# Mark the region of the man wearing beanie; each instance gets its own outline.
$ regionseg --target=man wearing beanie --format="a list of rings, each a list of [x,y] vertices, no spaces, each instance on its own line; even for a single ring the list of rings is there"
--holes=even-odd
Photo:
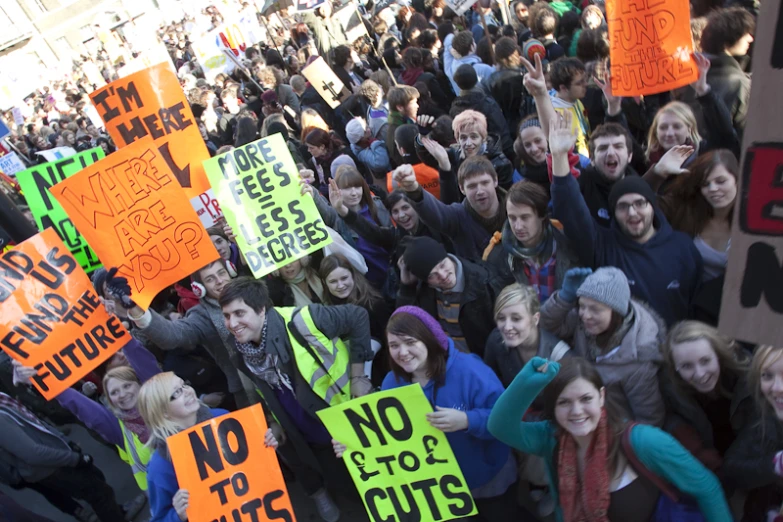
[[[420,307],[435,317],[446,332],[454,341],[459,350],[474,353],[482,357],[486,341],[494,326],[493,309],[495,296],[499,291],[500,282],[495,279],[486,268],[447,253],[443,245],[431,238],[425,237],[411,238],[400,261],[401,277],[396,306],[414,305]]]
[[[382,180],[390,169],[390,162],[388,152],[384,141],[372,138],[371,132],[364,119],[360,117],[356,117],[349,121],[345,129],[347,138],[350,143],[351,151],[367,169],[375,180]]]
[[[625,416],[638,422],[662,427],[665,417],[665,408],[658,381],[658,373],[663,360],[659,345],[665,340],[666,328],[661,317],[646,304],[631,297],[628,279],[622,271],[614,267],[603,267],[593,272],[588,268],[575,268],[567,272],[563,285],[540,309],[540,327],[563,339],[568,339],[574,354],[592,362],[601,376],[607,391],[617,405],[623,408]]]
[[[552,120],[550,136],[553,170],[552,197],[555,217],[563,223],[565,233],[583,264],[593,267],[613,266],[622,270],[627,277],[633,295],[650,304],[665,320],[669,325],[686,318],[701,277],[702,259],[691,238],[682,232],[674,231],[657,205],[655,195],[646,182],[637,176],[628,176],[614,183],[609,194],[609,212],[612,219],[609,229],[602,227],[593,218],[574,178],[571,174],[568,162],[568,152],[573,148],[576,138],[568,122],[561,118]]]

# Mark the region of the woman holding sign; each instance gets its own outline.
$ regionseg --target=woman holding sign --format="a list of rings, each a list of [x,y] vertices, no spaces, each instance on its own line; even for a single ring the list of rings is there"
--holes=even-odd
[[[166,440],[170,436],[213,418],[228,414],[227,410],[209,408],[200,401],[192,388],[172,372],[164,372],[154,376],[144,383],[138,394],[138,409],[150,432],[148,446],[154,450],[147,469],[148,475],[149,497],[152,515],[151,522],[175,522],[188,520],[189,492],[179,487],[172,462],[169,455]],[[277,442],[270,427],[266,433],[265,444],[270,447],[277,448]]]
[[[383,381],[382,390],[388,390],[416,383],[420,385],[435,411],[426,415],[430,424],[445,433],[470,489],[479,511],[478,518],[489,522],[521,520],[516,500],[516,466],[509,447],[495,439],[487,430],[487,419],[494,404],[503,391],[503,387],[496,375],[476,355],[460,352],[435,319],[422,309],[414,306],[402,306],[395,311],[389,321],[386,331],[392,370]],[[341,458],[346,447],[333,440],[336,455]]]
[[[501,440],[523,452],[541,456],[545,459],[552,494],[560,503],[555,513],[557,522],[572,522],[586,520],[613,522],[658,520],[655,516],[669,508],[667,520],[693,519],[683,511],[684,506],[668,497],[670,484],[694,499],[707,522],[729,522],[733,520],[718,479],[671,436],[656,427],[624,422],[620,411],[607,395],[601,376],[591,364],[582,358],[565,358],[559,363],[536,357],[529,361],[496,403],[489,418],[489,431]],[[535,422],[519,421],[539,394],[543,394],[546,420]]]

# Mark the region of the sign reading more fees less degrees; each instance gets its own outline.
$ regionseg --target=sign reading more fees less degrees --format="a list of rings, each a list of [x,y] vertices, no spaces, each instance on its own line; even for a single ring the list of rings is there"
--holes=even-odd
[[[77,173],[87,166],[96,162],[105,157],[103,148],[97,147],[72,156],[32,167],[17,174],[18,181],[38,227],[42,231],[51,227],[65,243],[82,268],[89,273],[102,265],[97,256],[77,229],[58,201],[53,197],[49,190],[52,186]]]
[[[47,400],[54,398],[102,363],[129,341],[130,336],[116,316],[108,314],[97,295],[86,273],[82,270],[53,229],[49,228],[1,255],[4,271],[0,276],[0,346],[8,355],[25,365],[36,368],[39,373],[32,378],[33,384]]]
[[[428,423],[425,416],[432,408],[419,384],[403,387],[371,394],[316,412],[332,437],[347,447],[343,457],[372,522],[384,522],[388,520],[412,520],[441,521],[471,516],[477,512],[471,494],[445,434]]]
[[[311,196],[301,196],[297,169],[281,134],[275,134],[214,157],[204,162],[205,170],[228,223],[232,228],[237,237],[236,241],[255,277],[259,278],[293,261],[322,248],[332,242]]]
[[[279,520],[283,522],[295,522],[295,516],[274,448],[265,447],[264,440],[267,429],[262,406],[256,405],[212,419],[169,437],[167,441],[179,486],[189,492],[188,521],[193,522]]]
[[[153,140],[145,139],[123,148],[52,187],[50,191],[59,202],[106,266],[117,267],[120,275],[126,277],[131,287],[133,300],[142,308],[147,308],[157,293],[220,257],[166,160]]]

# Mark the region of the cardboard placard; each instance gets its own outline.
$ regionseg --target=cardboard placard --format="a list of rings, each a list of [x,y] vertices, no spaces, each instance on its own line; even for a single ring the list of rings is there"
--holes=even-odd
[[[320,55],[316,60],[302,69],[301,73],[315,89],[326,103],[333,109],[337,108],[341,104],[343,95],[344,85]]]
[[[68,251],[53,229],[47,229],[1,255],[0,262],[4,270],[0,276],[0,346],[12,358],[38,370],[38,374],[30,380],[46,399],[54,398],[95,368],[117,351],[131,338],[117,317],[109,314],[100,301],[88,277]]]
[[[63,146],[61,147],[57,147],[50,149],[36,152],[36,154],[43,157],[47,162],[51,162],[55,161],[72,156],[76,154],[76,150],[71,147],[67,146]]]
[[[278,133],[232,150],[204,162],[205,169],[227,221],[237,236],[236,241],[255,277],[261,277],[331,243],[331,239],[312,198],[300,194],[299,178],[296,167],[282,135]]]
[[[97,255],[88,244],[86,239],[82,236],[57,200],[52,195],[49,190],[53,186],[105,157],[103,148],[97,147],[66,158],[35,166],[18,173],[16,177],[35,220],[39,230],[53,228],[82,268],[89,273],[100,267],[101,263]]]
[[[12,113],[14,120],[15,124],[19,126],[24,125],[25,121],[25,119],[21,109],[18,107],[13,107],[12,109]]]
[[[297,12],[303,12],[312,11],[316,9],[324,4],[326,0],[295,0],[295,4]]]
[[[10,152],[1,156],[0,157],[0,171],[10,176],[14,176],[18,173],[26,169],[26,165],[24,163],[15,152]]]
[[[168,63],[160,63],[154,66],[127,76],[91,93],[90,97],[115,144],[121,149],[146,137],[151,137],[154,141],[158,154],[163,157],[179,183],[185,189],[188,199],[198,196],[209,188],[201,163],[210,156],[198,128],[197,123],[177,78]]]
[[[145,310],[157,293],[217,259],[219,255],[166,160],[153,140],[147,139],[129,145],[52,187],[50,191],[59,202],[106,266],[118,268],[121,276],[127,277],[132,290],[133,300]]]
[[[369,36],[362,19],[358,11],[356,3],[352,1],[345,4],[334,12],[332,16],[337,19],[345,35],[346,41],[350,44],[365,36]]]
[[[780,327],[783,314],[783,198],[780,175],[783,170],[783,105],[779,103],[775,87],[783,83],[783,10],[779,1],[763,2],[757,22],[753,61],[753,81],[748,110],[748,124],[744,131],[743,153],[734,212],[730,251],[721,305],[719,329],[729,337],[756,344],[783,345],[783,331]]]
[[[406,512],[418,512],[414,519],[442,521],[471,516],[477,512],[472,496],[445,434],[428,423],[425,415],[433,410],[419,385],[415,384],[365,396],[317,412],[332,437],[347,447],[343,459],[353,479],[372,522],[384,522],[391,513],[393,519],[406,520]],[[405,498],[404,507],[393,499]]]
[[[256,521],[279,520],[295,522],[295,516],[274,449],[264,446],[264,440],[267,429],[262,407],[257,405],[212,419],[172,436],[167,439],[168,447],[175,470],[179,487],[189,491],[188,520],[192,522],[208,522],[226,520],[249,520]]]
[[[671,90],[694,82],[698,77],[698,68],[692,58],[693,46],[690,24],[689,2],[662,0],[608,0],[606,4],[609,33],[612,93],[617,96],[634,96],[655,94]]]
[[[458,15],[461,16],[471,8],[475,4],[477,0],[446,0],[446,4]]]
[[[263,33],[257,21],[248,16],[243,16],[238,19],[229,21],[214,29],[201,38],[197,39],[192,45],[193,50],[206,78],[210,81],[214,81],[215,76],[220,73],[230,74],[235,68],[234,62],[228,59],[224,53],[228,49],[234,56],[244,58],[244,53],[247,47],[255,44],[261,41]]]

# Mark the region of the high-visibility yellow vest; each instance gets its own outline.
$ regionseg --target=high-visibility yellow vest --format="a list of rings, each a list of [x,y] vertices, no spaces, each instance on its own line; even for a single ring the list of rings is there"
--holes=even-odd
[[[147,467],[152,455],[152,449],[146,446],[141,441],[138,436],[127,428],[122,421],[118,419],[123,436],[124,442],[124,447],[116,446],[118,450],[120,458],[129,465],[130,465],[135,479],[139,487],[143,491],[147,491]]]
[[[308,307],[297,308],[291,307],[276,308],[274,309],[283,317],[297,366],[301,374],[309,384],[310,388],[330,406],[350,400],[350,357],[348,348],[340,338],[330,339],[315,326]],[[302,341],[308,345],[303,347]],[[297,335],[292,330],[296,331]]]

